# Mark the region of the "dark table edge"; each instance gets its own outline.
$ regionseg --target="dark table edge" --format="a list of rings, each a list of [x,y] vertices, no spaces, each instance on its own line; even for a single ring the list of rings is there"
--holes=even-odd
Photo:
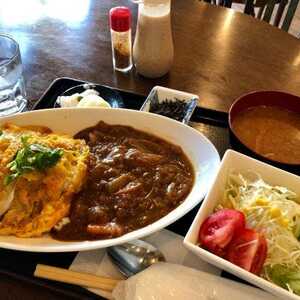
[[[84,300],[91,300],[91,297],[97,297],[97,299],[102,299],[102,297],[98,296],[94,293],[90,292],[82,287],[76,286],[77,289],[82,289],[87,295],[78,294],[78,292],[76,291],[72,291],[71,289],[72,286],[75,287],[74,285],[68,284],[70,287],[70,289],[66,289],[65,285],[61,287],[56,283],[54,286],[54,281],[47,280],[45,279],[41,279],[33,276],[31,277],[20,274],[10,271],[2,269],[0,269],[0,274],[15,280],[22,281],[33,286],[39,286],[39,287],[47,289],[55,293],[69,297],[73,299]]]

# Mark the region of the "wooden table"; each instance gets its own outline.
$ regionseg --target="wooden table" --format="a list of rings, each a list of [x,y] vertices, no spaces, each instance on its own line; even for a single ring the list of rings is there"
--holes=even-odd
[[[122,4],[131,6],[133,13],[133,25],[136,21],[136,6],[124,0],[114,1],[102,0],[60,1],[60,6],[55,8],[56,1],[30,1],[2,0],[0,10],[0,32],[10,33],[19,43],[21,48],[28,97],[31,107],[53,80],[58,77],[67,76],[113,86],[143,94],[147,94],[154,85],[162,85],[198,94],[201,100],[199,105],[212,109],[226,112],[235,98],[249,91],[261,89],[281,89],[300,95],[300,42],[288,34],[257,20],[229,9],[211,6],[194,0],[173,0],[172,18],[175,49],[175,60],[171,72],[161,79],[151,80],[143,78],[132,72],[127,75],[113,72],[112,64],[107,13],[111,7]],[[38,288],[30,284],[0,276],[0,287],[1,299],[67,299],[45,289]]]
[[[111,7],[122,4],[131,6],[134,15],[133,22],[135,28],[137,7],[125,0],[103,1],[90,0],[68,1],[61,1],[60,7],[55,7],[55,2],[3,0],[1,4],[0,21],[0,31],[12,34],[20,44],[22,53],[27,90],[31,105],[55,78],[65,76],[101,83],[143,94],[147,94],[152,87],[157,84],[191,92],[200,95],[200,106],[227,112],[231,104],[238,96],[253,90],[271,89],[284,90],[300,95],[300,41],[284,32],[263,22],[226,8],[213,6],[196,0],[173,0],[172,20],[175,49],[175,60],[171,72],[165,77],[155,80],[144,79],[133,71],[127,75],[114,72],[112,68],[110,37],[108,23],[108,12]],[[14,1],[19,10],[14,9]]]

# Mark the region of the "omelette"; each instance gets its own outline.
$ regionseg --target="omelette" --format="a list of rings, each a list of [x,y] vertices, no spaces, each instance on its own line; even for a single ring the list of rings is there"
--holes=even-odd
[[[86,161],[90,150],[83,140],[74,139],[70,136],[52,133],[48,128],[35,126],[21,127],[7,123],[0,130],[0,235],[14,235],[18,237],[36,237],[48,232],[65,217],[68,216],[72,197],[76,193],[82,188],[86,174],[87,168]]]

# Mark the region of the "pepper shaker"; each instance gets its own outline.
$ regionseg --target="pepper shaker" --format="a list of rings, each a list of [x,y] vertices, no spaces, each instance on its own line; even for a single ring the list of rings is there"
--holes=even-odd
[[[123,72],[128,72],[132,67],[132,53],[131,30],[131,13],[128,7],[114,7],[109,11],[110,26],[111,36],[112,50],[113,66],[115,70]]]

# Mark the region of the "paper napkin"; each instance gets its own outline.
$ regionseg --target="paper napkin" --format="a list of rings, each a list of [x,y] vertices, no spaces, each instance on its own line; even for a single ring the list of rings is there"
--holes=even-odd
[[[221,271],[218,269],[208,264],[192,253],[187,250],[183,245],[183,237],[165,229],[142,239],[145,241],[150,243],[158,248],[164,255],[167,262],[182,265],[213,274],[220,275]],[[111,262],[106,253],[105,249],[79,252],[70,267],[71,270],[81,272],[110,277],[118,279],[124,279],[123,275],[118,270]],[[92,292],[108,299],[111,299],[111,294],[98,289],[88,289]]]

